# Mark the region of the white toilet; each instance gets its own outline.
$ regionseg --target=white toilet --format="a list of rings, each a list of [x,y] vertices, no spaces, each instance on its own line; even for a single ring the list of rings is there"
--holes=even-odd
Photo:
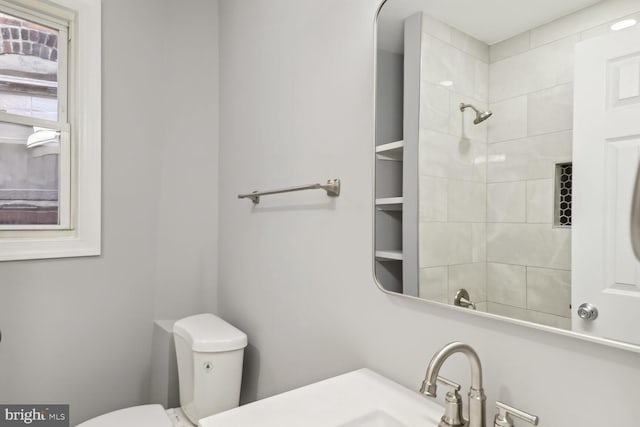
[[[105,414],[89,420],[76,427],[190,427],[196,425],[200,419],[238,406],[239,400],[244,349],[248,343],[246,334],[219,318],[211,314],[200,314],[181,319],[175,323],[173,328],[178,368],[180,399],[181,408],[165,410],[161,405],[154,404],[130,407]]]

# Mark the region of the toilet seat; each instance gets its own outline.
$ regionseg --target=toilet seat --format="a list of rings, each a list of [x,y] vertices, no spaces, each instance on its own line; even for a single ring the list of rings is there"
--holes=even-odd
[[[165,410],[161,405],[155,404],[150,404],[126,408],[108,413],[89,420],[76,426],[79,427],[193,427],[193,424],[189,421],[180,408]]]

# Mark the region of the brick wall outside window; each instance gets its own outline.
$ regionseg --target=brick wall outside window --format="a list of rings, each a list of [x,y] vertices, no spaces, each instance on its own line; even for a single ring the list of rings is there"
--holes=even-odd
[[[57,61],[58,51],[57,49],[58,45],[57,35],[55,31],[40,25],[26,21],[18,20],[6,15],[0,14],[0,54],[19,54],[39,57],[46,60]]]

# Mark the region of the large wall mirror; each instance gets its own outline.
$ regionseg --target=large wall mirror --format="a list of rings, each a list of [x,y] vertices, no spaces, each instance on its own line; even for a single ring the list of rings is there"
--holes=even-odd
[[[546,0],[525,2],[508,0],[386,0],[377,18],[376,93],[375,273],[379,285],[387,291],[600,338],[633,348],[640,344],[640,264],[634,257],[629,233],[631,203],[640,153],[640,24],[640,0]]]

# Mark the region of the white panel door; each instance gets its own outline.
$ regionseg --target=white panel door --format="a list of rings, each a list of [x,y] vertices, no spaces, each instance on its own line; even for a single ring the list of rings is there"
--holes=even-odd
[[[640,28],[635,27],[582,42],[576,46],[576,58],[574,100],[573,183],[572,268],[572,324],[574,330],[602,337],[640,344],[640,263],[634,258],[630,236],[630,217],[633,188],[640,158]],[[594,320],[584,320],[578,316],[578,307],[584,303],[590,303],[598,309],[598,317]]]

